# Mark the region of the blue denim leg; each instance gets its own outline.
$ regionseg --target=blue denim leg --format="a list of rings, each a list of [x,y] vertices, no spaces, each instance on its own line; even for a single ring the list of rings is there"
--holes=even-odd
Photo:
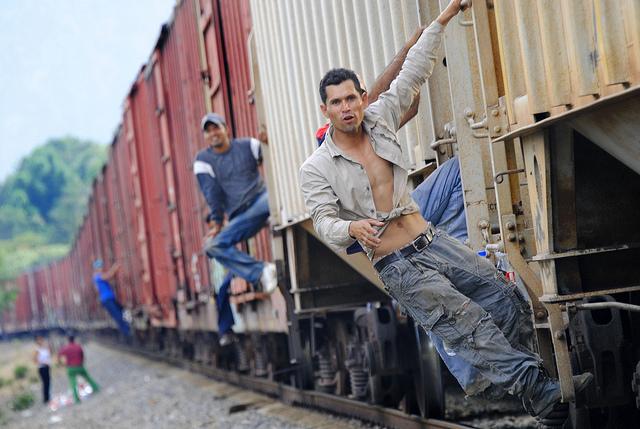
[[[507,332],[503,333],[489,314],[468,295],[463,290],[467,292],[473,289],[472,295],[489,297],[479,276],[470,276],[469,273],[475,270],[468,261],[459,261],[475,253],[465,247],[464,258],[458,257],[459,267],[467,275],[457,272],[452,276],[451,266],[442,259],[438,253],[439,249],[435,242],[441,242],[441,246],[447,247],[447,252],[455,255],[461,249],[453,247],[451,250],[449,244],[438,236],[428,248],[405,259],[401,259],[386,267],[380,275],[390,293],[405,309],[410,316],[428,332],[431,331],[443,340],[444,344],[477,371],[494,386],[520,396],[529,390],[538,374],[538,358],[531,353],[522,351],[517,347],[512,346],[508,338],[517,327],[509,324],[518,324],[511,319],[499,321],[507,327]],[[483,389],[466,392],[474,395]]]
[[[503,333],[513,347],[539,359],[533,350],[533,344],[534,330],[532,320],[532,311],[528,301],[521,293],[515,283],[509,282],[501,272],[488,260],[479,256],[466,246],[439,230],[432,244],[427,250],[437,260],[442,270],[457,290],[471,299],[491,315],[494,322]]]
[[[257,283],[262,273],[264,263],[237,249],[235,244],[252,237],[264,226],[269,217],[268,196],[265,191],[246,211],[235,216],[217,236],[206,241],[205,246],[206,253],[210,258],[214,258],[229,270],[233,274],[243,278],[251,283]]]
[[[221,285],[216,298],[216,301],[218,313],[218,332],[220,336],[228,332],[234,324],[234,318],[229,299],[229,290],[233,275],[229,272],[225,277]]]
[[[112,298],[113,299],[108,299],[102,302],[102,305],[116,322],[118,326],[120,331],[126,336],[131,336],[130,328],[127,322],[123,318],[122,308],[116,300]]]
[[[479,280],[478,284],[467,291],[468,295],[472,299],[491,315],[494,322],[506,336],[512,346],[526,353],[533,354],[533,340],[534,332],[529,304],[516,287],[512,284],[483,257],[477,263],[473,260],[473,265],[482,266],[485,277]],[[491,384],[489,380],[458,355],[451,356],[444,347],[442,340],[430,331],[429,335],[443,361],[465,391],[469,394],[475,394],[484,390],[485,395],[492,398],[500,398],[507,392],[494,386],[490,389],[486,390]],[[457,249],[471,259],[479,258],[463,249]],[[444,241],[455,240],[441,232]],[[453,247],[464,246],[459,243],[450,243]],[[480,286],[483,290],[479,291]]]

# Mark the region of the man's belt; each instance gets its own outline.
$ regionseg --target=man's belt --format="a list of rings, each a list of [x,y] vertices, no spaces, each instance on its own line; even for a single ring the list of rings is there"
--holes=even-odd
[[[437,230],[429,223],[426,230],[415,238],[412,242],[398,250],[395,251],[385,256],[373,265],[377,272],[381,272],[385,267],[399,260],[407,257],[415,253],[423,250],[431,244]]]

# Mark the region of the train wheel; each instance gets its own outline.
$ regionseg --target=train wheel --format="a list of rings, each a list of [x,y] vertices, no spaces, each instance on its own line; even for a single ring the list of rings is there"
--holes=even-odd
[[[444,387],[441,369],[441,361],[436,349],[429,337],[419,325],[414,326],[417,351],[418,371],[414,380],[417,404],[422,417],[439,418],[444,418]]]

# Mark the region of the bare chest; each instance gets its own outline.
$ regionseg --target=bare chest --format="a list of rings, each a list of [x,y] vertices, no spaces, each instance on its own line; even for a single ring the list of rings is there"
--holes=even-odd
[[[361,162],[367,174],[371,185],[374,190],[383,190],[385,191],[393,189],[393,167],[390,162],[378,156],[375,152],[371,151],[371,153],[364,157]],[[389,187],[391,189],[380,189]]]

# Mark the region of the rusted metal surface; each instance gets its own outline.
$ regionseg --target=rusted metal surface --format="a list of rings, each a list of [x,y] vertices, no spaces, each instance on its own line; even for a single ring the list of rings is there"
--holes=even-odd
[[[233,123],[233,133],[236,137],[249,136],[256,136],[258,132],[258,123],[256,113],[253,84],[251,80],[251,68],[248,49],[249,36],[252,30],[252,24],[249,0],[220,0],[219,5],[219,12],[222,25],[222,32],[224,44],[224,55],[226,61],[233,120],[229,122]]]
[[[196,15],[198,21],[201,65],[200,72],[203,78],[206,111],[212,111],[221,114],[227,118],[231,118],[231,110],[228,90],[227,77],[224,64],[224,57],[220,56],[224,52],[220,32],[220,12],[217,6],[217,1],[211,0],[193,0],[196,5]]]
[[[135,228],[132,221],[135,217],[129,163],[123,134],[121,127],[117,133],[111,148],[107,171],[104,178],[108,183],[108,191],[111,202],[110,209],[110,215],[112,220],[111,229],[113,240],[114,262],[120,263],[121,269],[116,276],[118,298],[123,306],[130,308],[134,308],[140,305],[140,299],[135,286],[141,281],[140,272],[140,256],[136,251]]]
[[[175,256],[184,268],[184,274],[192,298],[206,288],[208,275],[206,257],[201,253],[206,206],[200,196],[192,171],[192,163],[197,152],[203,145],[199,124],[201,118],[206,111],[200,71],[200,53],[195,5],[194,1],[184,1],[176,9],[174,19],[170,27],[165,27],[165,34],[162,45],[156,50],[157,63],[154,69],[156,86],[161,84],[163,95],[163,116],[166,120],[168,148],[171,158],[167,165],[173,169],[174,181],[174,205],[171,214],[173,221],[178,223],[178,241],[174,236],[174,242],[178,252]],[[157,89],[156,92],[159,97],[161,90]]]
[[[175,326],[176,321],[172,301],[177,289],[177,279],[174,261],[171,254],[172,242],[171,228],[168,213],[169,206],[166,193],[167,185],[163,172],[163,157],[159,134],[159,130],[153,98],[153,87],[146,74],[153,71],[145,68],[139,75],[134,88],[129,97],[133,120],[134,136],[133,141],[137,158],[141,190],[141,199],[148,240],[150,274],[152,290],[152,305],[161,312],[162,316],[155,322],[162,325]]]

